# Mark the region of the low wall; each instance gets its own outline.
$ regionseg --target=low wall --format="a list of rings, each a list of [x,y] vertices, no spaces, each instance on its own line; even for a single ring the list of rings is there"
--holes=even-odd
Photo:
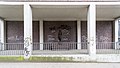
[[[77,54],[73,55],[37,55],[35,56],[35,55],[31,57],[53,57],[52,58],[56,57],[54,58],[59,57],[63,57],[63,60],[65,57],[68,61],[77,62],[95,62],[93,63],[100,62],[120,62],[120,54],[107,54],[109,55],[103,54],[99,54],[92,56],[86,55]]]

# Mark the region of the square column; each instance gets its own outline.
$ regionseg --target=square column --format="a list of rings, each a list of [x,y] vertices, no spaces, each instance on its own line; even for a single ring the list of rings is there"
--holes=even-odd
[[[88,16],[87,21],[87,29],[88,43],[88,47],[89,55],[92,56],[96,54],[96,5],[94,4],[90,4],[88,8],[88,14],[87,18]]]
[[[40,50],[43,50],[43,20],[41,20],[39,21],[40,27]]]
[[[78,45],[77,43],[77,49],[81,49],[81,21],[79,19],[77,22],[77,41]]]
[[[4,20],[2,19],[0,19],[0,50],[4,50],[4,44],[2,43],[5,43],[4,38],[4,31],[5,33],[4,28]]]
[[[31,6],[27,3],[25,3],[24,6],[24,44],[25,42],[24,47],[25,53],[24,54],[24,58],[27,59],[31,56],[32,48],[32,39],[33,41],[32,36],[33,36],[32,33],[32,11]]]
[[[114,37],[115,36],[114,38],[116,39],[114,41],[116,42],[115,47],[115,49],[119,49],[119,45],[118,44],[120,43],[116,43],[120,41],[118,41],[119,37],[119,32],[118,34],[119,30],[119,26],[120,18],[117,18],[114,23],[116,23],[114,25],[115,29],[114,32],[115,30],[114,34],[115,33]],[[117,47],[117,45],[118,45],[118,46]]]

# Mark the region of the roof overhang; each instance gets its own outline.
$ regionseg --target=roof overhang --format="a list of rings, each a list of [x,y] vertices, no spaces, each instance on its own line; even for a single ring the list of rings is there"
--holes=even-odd
[[[31,5],[33,13],[32,16],[33,14],[33,20],[46,19],[74,19],[87,20],[87,9],[90,3],[91,4],[96,4],[96,19],[99,20],[113,20],[118,17],[120,16],[120,2],[116,3],[117,2],[107,2],[109,3],[103,2],[104,3],[98,2],[100,3],[96,2],[70,2],[72,3],[66,2],[46,2],[48,3],[44,2],[13,2],[11,3],[5,2],[1,3],[0,1],[0,17],[4,18],[6,20],[22,20],[24,19],[24,15],[22,14],[24,14],[23,10],[24,6],[22,6],[26,3],[29,3]]]

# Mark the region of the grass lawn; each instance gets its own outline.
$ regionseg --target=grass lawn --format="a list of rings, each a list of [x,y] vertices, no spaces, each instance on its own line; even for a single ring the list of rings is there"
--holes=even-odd
[[[23,56],[17,56],[19,57],[13,56],[1,56],[0,58],[0,62],[72,62],[72,59],[74,58],[70,57],[39,57],[35,56],[31,57],[27,60],[25,60]]]
[[[22,56],[17,56],[19,57],[13,56],[1,56],[0,58],[0,62],[17,62],[24,61],[24,57]]]

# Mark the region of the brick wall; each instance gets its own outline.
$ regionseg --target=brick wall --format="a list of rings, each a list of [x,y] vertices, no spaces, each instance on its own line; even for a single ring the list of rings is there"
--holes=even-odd
[[[6,42],[9,43],[23,43],[24,41],[24,25],[23,21],[7,21],[6,24],[6,34],[7,38],[6,36]],[[33,24],[33,42],[37,42],[38,44],[39,40],[39,22],[38,21],[34,21]],[[8,46],[6,46],[7,48],[5,49],[17,49],[15,48],[13,47],[18,47],[17,48],[18,49],[23,49],[23,47],[19,47],[16,46],[12,47],[12,48]],[[33,45],[33,49],[39,49],[39,45],[35,45],[34,47]]]
[[[99,42],[112,42],[113,40],[113,36],[112,38],[113,34],[113,25],[112,27],[113,23],[112,21],[97,21],[96,26],[96,41]],[[81,40],[82,38],[81,42],[87,42],[87,22],[83,21],[82,21],[81,26]],[[103,46],[103,45],[104,45],[107,47],[104,47],[108,49],[109,48],[113,48],[112,44],[107,45],[107,46],[104,44],[103,43],[102,46],[100,46],[99,44],[98,49]],[[86,49],[86,46],[82,46],[82,49]]]
[[[6,24],[7,29],[6,27],[7,33],[6,31],[7,35],[7,39],[6,37],[8,43],[15,43],[19,42],[18,43],[22,42],[23,44],[24,40],[23,39],[24,35],[23,37],[24,33],[24,28],[23,24],[24,25],[22,21],[7,21],[7,26]],[[96,39],[97,37],[96,41],[99,42],[112,42],[113,40],[113,36],[112,38],[113,34],[113,25],[112,27],[113,23],[112,21],[98,21],[96,24],[96,32],[97,30],[96,35],[97,35]],[[33,23],[33,42],[39,42],[39,21],[38,23],[37,21]],[[87,22],[83,21],[82,20],[81,27],[81,38],[82,40],[80,41],[84,42],[87,42]],[[75,41],[76,41],[76,31],[71,31],[75,33],[74,34],[73,36],[74,36],[72,40]],[[39,49],[39,45],[38,45],[35,47],[33,46],[34,49]],[[112,45],[110,45],[105,48],[113,48]],[[82,49],[85,49],[86,47],[87,46],[82,46]],[[74,22],[73,24],[69,24],[71,25],[75,25]],[[52,23],[51,21],[50,24],[52,24]],[[57,25],[58,23],[55,22]],[[53,23],[54,25],[54,21]],[[75,28],[74,30],[76,30]]]

